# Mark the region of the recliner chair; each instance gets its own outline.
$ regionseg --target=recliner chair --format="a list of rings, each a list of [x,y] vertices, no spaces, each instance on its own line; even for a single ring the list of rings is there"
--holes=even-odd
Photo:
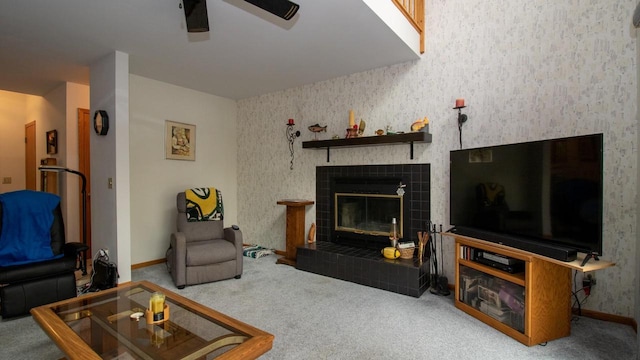
[[[58,202],[53,211],[53,221],[50,232],[51,242],[51,248],[54,258],[24,264],[0,266],[0,314],[3,319],[28,314],[31,308],[66,299],[76,296],[75,272],[77,267],[78,252],[83,251],[88,247],[80,243],[65,243],[64,223],[58,198]],[[3,202],[0,200],[0,236],[5,228],[18,225],[10,223],[4,223]],[[26,190],[22,190],[22,193],[14,192],[20,196],[55,196],[57,195]],[[37,216],[33,214],[24,214],[28,216]]]
[[[243,269],[243,243],[241,231],[236,227],[224,227],[222,220],[199,221],[187,221],[187,205],[185,192],[179,192],[177,196],[177,232],[171,234],[170,241],[170,246],[167,252],[167,264],[176,288],[181,289],[188,285],[192,285],[232,278],[240,279]]]

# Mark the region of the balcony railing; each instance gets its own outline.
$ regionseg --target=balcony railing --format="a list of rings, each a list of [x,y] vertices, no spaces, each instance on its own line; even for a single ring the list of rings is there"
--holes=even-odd
[[[420,52],[424,54],[424,38],[425,34],[424,25],[424,17],[425,13],[424,4],[424,0],[392,0],[393,2],[400,10],[420,35]]]

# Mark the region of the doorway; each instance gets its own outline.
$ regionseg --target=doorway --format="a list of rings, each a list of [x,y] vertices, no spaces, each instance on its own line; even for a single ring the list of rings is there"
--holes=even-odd
[[[25,179],[26,183],[25,186],[27,190],[36,190],[36,142],[36,121],[25,124]]]

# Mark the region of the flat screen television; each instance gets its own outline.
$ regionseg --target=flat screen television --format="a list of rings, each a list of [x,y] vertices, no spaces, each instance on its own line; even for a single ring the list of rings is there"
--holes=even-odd
[[[575,261],[578,252],[586,253],[592,257],[602,254],[603,163],[603,134],[589,135],[450,151],[450,223],[455,226],[451,231],[458,234],[499,243],[565,261]]]

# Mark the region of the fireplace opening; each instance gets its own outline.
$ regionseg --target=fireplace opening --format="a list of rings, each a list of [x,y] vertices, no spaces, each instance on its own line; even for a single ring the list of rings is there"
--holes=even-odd
[[[395,218],[398,225],[399,239],[402,242],[409,227],[408,213],[409,214],[408,202],[404,194],[404,185],[401,178],[395,177],[351,177],[349,178],[334,178],[332,182],[331,211],[331,238],[333,242],[354,246],[379,249],[390,245],[389,237],[393,218]]]
[[[368,194],[342,193],[335,193],[335,207],[334,211],[335,217],[335,231],[340,231],[373,236],[378,236],[389,237],[392,221],[395,217],[397,224],[402,224],[403,206],[403,197],[398,195]],[[402,238],[403,231],[402,226],[399,226],[399,237]]]

